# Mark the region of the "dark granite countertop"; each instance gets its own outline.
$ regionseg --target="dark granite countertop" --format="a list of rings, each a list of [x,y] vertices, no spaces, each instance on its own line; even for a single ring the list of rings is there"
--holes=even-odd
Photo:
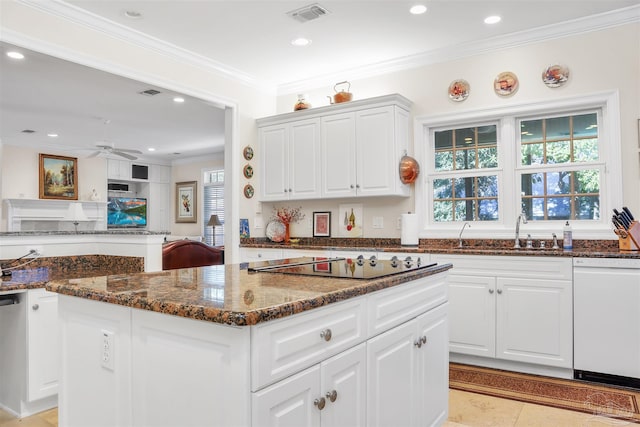
[[[232,264],[145,273],[50,281],[46,286],[47,290],[67,295],[195,319],[231,325],[246,326],[284,317],[339,301],[362,295],[449,270],[453,265],[445,264],[371,280],[359,279],[314,277],[273,273],[248,273],[247,264]]]

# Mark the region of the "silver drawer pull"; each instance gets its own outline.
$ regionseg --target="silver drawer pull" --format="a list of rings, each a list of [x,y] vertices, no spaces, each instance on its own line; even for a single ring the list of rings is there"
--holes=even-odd
[[[502,292],[502,289],[498,289],[497,292],[498,294],[502,294],[503,290]]]
[[[32,307],[33,310],[38,310],[39,308],[39,304],[34,304]]]
[[[335,390],[330,391],[332,392],[327,392],[325,396],[327,396],[325,397],[331,401],[329,402],[335,402],[337,398],[337,391]]]
[[[419,338],[414,342],[414,346],[418,347],[416,348],[421,348],[422,346],[422,342],[420,338]]]
[[[421,339],[422,344],[426,344],[427,340],[426,336],[422,336]]]
[[[327,341],[327,342],[331,340],[332,336],[332,332],[331,330],[327,328],[320,333],[320,337]]]
[[[494,289],[489,289],[489,293],[492,294],[494,293]]]
[[[323,410],[326,404],[325,398],[321,397],[320,399],[315,399],[314,401],[314,405],[318,407],[319,410]]]

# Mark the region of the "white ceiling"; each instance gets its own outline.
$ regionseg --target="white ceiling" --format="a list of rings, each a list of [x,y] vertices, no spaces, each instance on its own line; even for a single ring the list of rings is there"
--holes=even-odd
[[[632,6],[631,15],[638,17],[638,0],[467,0],[433,0],[421,2],[429,8],[425,14],[416,16],[408,14],[409,6],[422,1],[384,0],[324,0],[316,1],[331,13],[312,21],[301,23],[287,16],[286,12],[317,2],[309,1],[124,0],[49,0],[37,2],[22,0],[100,29],[119,33],[177,52],[190,54],[217,70],[261,87],[269,87],[286,94],[321,80],[336,81],[355,78],[365,70],[415,63],[425,56],[459,51],[463,54],[481,43],[486,48],[502,46],[500,40],[511,38],[520,41],[535,34],[538,39],[557,34],[567,28],[579,28],[585,18],[602,20],[612,11]],[[122,148],[145,150],[152,145],[159,151],[144,156],[169,160],[219,151],[223,142],[223,110],[188,97],[184,104],[177,105],[170,101],[174,94],[161,88],[162,94],[152,97],[137,95],[150,86],[30,52],[26,60],[20,63],[2,57],[0,79],[0,139],[6,144],[52,143],[44,135],[51,130],[61,135],[54,144],[70,147],[90,148],[105,141]],[[302,35],[313,41],[305,48],[293,47],[289,41]],[[485,16],[499,14],[503,20],[491,27],[483,22]],[[125,11],[134,11],[143,15],[138,20],[125,17]],[[28,135],[19,133],[24,129],[34,129],[39,133]]]

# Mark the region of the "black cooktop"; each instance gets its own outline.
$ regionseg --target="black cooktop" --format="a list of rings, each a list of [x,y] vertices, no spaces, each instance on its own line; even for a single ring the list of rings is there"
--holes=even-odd
[[[357,258],[341,258],[307,257],[284,259],[254,263],[249,264],[248,271],[253,272],[286,274],[323,277],[361,279],[373,279],[425,268],[434,267],[437,263],[424,264],[419,257],[408,257],[401,259],[395,257],[391,260],[379,260],[374,257],[368,259],[361,256]]]

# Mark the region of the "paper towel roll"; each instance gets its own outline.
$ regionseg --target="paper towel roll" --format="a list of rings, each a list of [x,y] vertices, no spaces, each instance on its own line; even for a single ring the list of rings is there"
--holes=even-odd
[[[406,246],[418,246],[418,219],[417,214],[412,214],[401,214],[401,245]]]

